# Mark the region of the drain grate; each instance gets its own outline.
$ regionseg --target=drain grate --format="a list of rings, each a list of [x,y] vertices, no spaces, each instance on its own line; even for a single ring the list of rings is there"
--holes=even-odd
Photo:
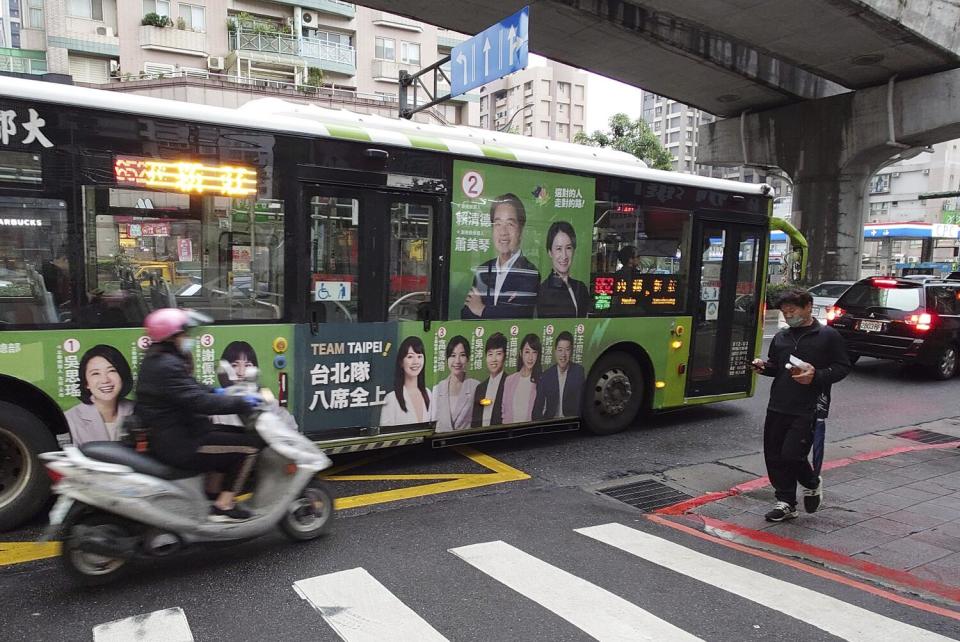
[[[643,480],[641,481],[604,489],[599,491],[600,493],[644,511],[650,511],[674,504],[692,497],[655,480]]]
[[[921,429],[909,429],[893,435],[902,438],[915,441],[926,444],[941,444],[960,441],[960,437],[950,435]]]

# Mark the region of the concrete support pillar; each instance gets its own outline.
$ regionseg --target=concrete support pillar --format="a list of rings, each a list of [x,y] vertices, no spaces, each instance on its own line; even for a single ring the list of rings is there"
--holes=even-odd
[[[862,226],[869,209],[866,186],[873,173],[896,157],[911,157],[927,145],[960,137],[960,79],[959,69],[910,80],[800,103],[712,123],[701,127],[697,162],[710,165],[746,165],[781,169],[792,177],[795,186],[793,200],[795,223],[809,243],[808,279],[812,281],[831,279],[854,280],[860,277],[862,250]]]

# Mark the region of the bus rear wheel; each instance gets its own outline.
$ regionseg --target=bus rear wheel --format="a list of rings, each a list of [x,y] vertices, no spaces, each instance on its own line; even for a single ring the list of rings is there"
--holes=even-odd
[[[59,445],[43,423],[34,415],[15,405],[0,401],[0,532],[14,528],[35,515],[49,497],[49,480],[42,465],[37,457],[39,453],[57,450]]]
[[[608,435],[623,431],[633,422],[640,410],[644,399],[644,378],[641,366],[633,356],[624,352],[612,352],[603,356],[593,367],[588,378],[584,393],[582,416],[585,427],[591,432],[598,435]]]

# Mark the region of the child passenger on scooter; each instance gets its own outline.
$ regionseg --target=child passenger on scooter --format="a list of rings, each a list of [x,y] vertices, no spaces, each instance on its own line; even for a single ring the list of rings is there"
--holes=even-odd
[[[209,415],[229,415],[245,413],[260,405],[263,400],[257,395],[237,397],[219,395],[195,380],[190,373],[194,339],[189,336],[189,330],[202,320],[196,313],[174,308],[164,308],[150,313],[145,320],[145,331],[153,342],[140,367],[137,385],[135,415],[149,428],[151,454],[168,465],[190,470],[222,472],[225,476],[224,490],[220,492],[211,509],[210,520],[215,521],[237,521],[251,518],[251,513],[235,503],[235,496],[242,488],[264,444],[258,436],[235,431],[219,430],[209,419]]]

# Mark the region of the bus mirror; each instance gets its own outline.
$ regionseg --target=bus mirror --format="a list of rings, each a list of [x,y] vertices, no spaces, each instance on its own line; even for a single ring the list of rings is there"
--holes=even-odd
[[[424,301],[417,305],[417,320],[424,321],[430,321],[434,318],[432,305],[430,301]]]

